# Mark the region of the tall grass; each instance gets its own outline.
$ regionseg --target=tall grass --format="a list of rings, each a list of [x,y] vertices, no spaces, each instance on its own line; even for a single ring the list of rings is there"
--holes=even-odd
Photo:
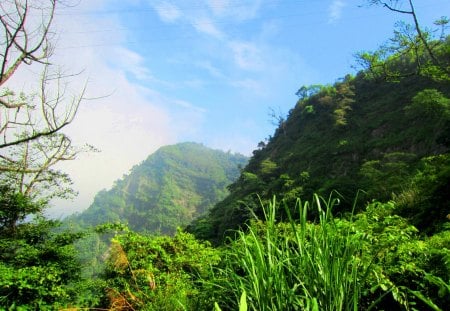
[[[236,309],[241,293],[246,292],[248,309],[261,311],[270,310],[357,310],[360,296],[360,284],[363,280],[365,273],[360,256],[362,249],[362,235],[353,233],[350,227],[343,222],[334,220],[331,213],[332,208],[337,202],[331,199],[327,201],[315,195],[313,202],[297,202],[299,219],[293,219],[288,208],[285,208],[289,222],[277,224],[276,220],[278,205],[275,199],[263,207],[265,222],[257,221],[249,225],[247,232],[238,231],[238,239],[233,242],[225,260],[225,266],[221,272],[225,281],[221,285],[229,297],[222,297],[225,307]],[[319,215],[317,224],[309,223],[307,218],[309,209],[317,209]]]

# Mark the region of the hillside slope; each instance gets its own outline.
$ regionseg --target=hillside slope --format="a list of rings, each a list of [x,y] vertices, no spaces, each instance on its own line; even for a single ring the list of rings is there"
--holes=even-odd
[[[131,230],[170,234],[174,233],[177,227],[186,225],[195,217],[204,213],[228,194],[226,187],[239,176],[239,167],[247,164],[247,158],[238,154],[233,154],[211,149],[197,143],[181,143],[175,145],[162,147],[140,164],[132,168],[130,174],[115,182],[114,186],[109,190],[103,190],[97,194],[92,205],[85,211],[79,215],[72,218],[75,222],[80,222],[86,225],[95,225],[107,222],[117,222],[128,223]]]
[[[326,197],[336,190],[341,197],[341,205],[335,213],[350,211],[355,197],[364,202],[374,199],[383,201],[396,200],[399,214],[410,219],[419,229],[431,232],[439,229],[449,213],[450,173],[450,78],[444,76],[437,79],[425,74],[406,75],[396,79],[390,79],[381,73],[377,76],[367,70],[361,72],[355,77],[349,75],[332,85],[303,87],[298,92],[300,99],[267,142],[261,142],[237,181],[230,186],[230,195],[216,205],[209,214],[197,220],[188,227],[188,231],[195,233],[197,237],[220,241],[229,229],[236,229],[256,214],[261,216],[260,201],[269,200],[275,195],[293,207],[297,198],[309,200],[314,192]],[[446,64],[450,63],[450,40],[447,40],[439,55]],[[409,59],[401,59],[402,63],[397,62],[387,63],[392,68],[404,69]]]

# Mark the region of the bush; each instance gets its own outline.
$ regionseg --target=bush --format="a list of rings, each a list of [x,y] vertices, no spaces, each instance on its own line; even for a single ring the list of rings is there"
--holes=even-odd
[[[105,277],[107,284],[107,297],[109,301],[109,308],[115,309],[150,310],[198,310],[211,309],[213,302],[201,279],[208,279],[211,265],[218,263],[220,259],[218,250],[214,249],[207,243],[198,242],[191,234],[184,233],[179,231],[174,237],[164,236],[146,236],[131,232],[116,237],[112,241]]]

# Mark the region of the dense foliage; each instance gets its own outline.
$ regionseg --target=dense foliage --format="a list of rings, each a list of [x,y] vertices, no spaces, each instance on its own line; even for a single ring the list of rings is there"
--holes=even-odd
[[[374,199],[384,202],[393,199],[403,207],[400,213],[421,229],[434,233],[445,222],[448,211],[448,190],[450,178],[448,167],[450,145],[449,141],[450,127],[450,83],[448,79],[435,78],[427,74],[406,75],[394,81],[383,72],[372,73],[368,70],[359,72],[356,77],[348,76],[332,85],[304,87],[297,92],[300,98],[285,120],[281,120],[275,134],[254,153],[238,180],[229,186],[230,194],[213,208],[210,213],[193,224],[189,229],[199,237],[218,241],[222,240],[228,229],[236,229],[251,218],[252,213],[262,216],[258,195],[266,202],[274,195],[292,205],[298,197],[311,198],[314,192],[327,196],[334,189],[341,194],[344,202],[338,212],[349,211],[355,194],[362,189],[365,194],[358,197],[362,202]],[[450,64],[450,39],[441,42],[435,55]],[[383,64],[392,71],[401,69],[398,59],[394,57]],[[406,55],[402,55],[402,65],[406,62]]]
[[[394,202],[384,203],[374,202],[365,206],[360,214],[339,218],[333,217],[332,210],[339,208],[340,201],[336,198],[326,199],[316,196],[312,202],[297,202],[296,206],[287,206],[275,200],[262,208],[265,216],[261,219],[254,218],[245,231],[235,231],[235,236],[222,246],[214,248],[208,243],[198,241],[190,234],[179,232],[173,237],[144,235],[126,231],[114,238],[109,253],[108,263],[103,278],[107,283],[100,307],[116,310],[213,310],[242,310],[244,305],[250,310],[443,310],[450,302],[450,227],[431,237],[421,237],[415,227],[410,225],[406,219],[397,215],[397,208]],[[308,212],[314,209],[318,215],[318,223],[308,222]],[[276,221],[277,213],[283,209],[289,217],[283,222]],[[294,218],[290,210],[297,210],[299,216]]]
[[[78,233],[63,232],[57,233],[52,230],[58,226],[57,222],[44,219],[38,212],[42,207],[38,204],[3,185],[0,189],[0,217],[2,221],[0,228],[0,306],[6,307],[10,310],[43,310],[65,305],[70,302],[76,300],[77,294],[75,283],[80,282],[80,267],[75,255],[73,242],[82,236]],[[35,216],[31,221],[24,223],[24,215]]]
[[[286,223],[276,223],[276,210],[283,209],[290,211],[288,206],[280,206],[275,200],[264,208],[265,221],[260,220],[251,223],[246,233],[240,231],[236,240],[224,249],[225,257],[217,271],[214,282],[219,284],[222,290],[217,298],[225,310],[237,310],[241,292],[245,292],[250,310],[442,310],[448,305],[450,268],[449,261],[449,230],[430,238],[421,239],[417,234],[417,230],[404,219],[395,215],[395,207],[393,203],[382,204],[377,202],[368,205],[365,211],[353,217],[337,219],[332,216],[332,210],[338,207],[339,200],[333,199],[325,200],[316,196],[313,202],[297,203],[299,218],[289,218]],[[319,216],[318,224],[308,223],[307,214],[310,209],[316,210]]]
[[[247,158],[238,154],[233,154],[211,149],[197,143],[181,143],[176,145],[163,147],[157,151],[131,170],[130,174],[117,181],[111,189],[97,194],[92,205],[85,211],[73,220],[88,225],[95,225],[105,222],[118,222],[127,223],[130,228],[136,231],[167,234],[174,234],[178,226],[185,226],[195,218],[209,210],[213,205],[225,197],[228,193],[226,186],[239,177],[239,167],[247,164]]]
[[[205,243],[197,241],[192,235],[180,232],[173,237],[163,236],[145,236],[130,231],[114,238],[109,253],[109,258],[104,277],[107,282],[107,298],[110,309],[117,310],[132,310],[136,309],[147,310],[207,310],[213,305],[207,284],[201,282],[209,275],[210,267],[217,264],[220,260],[220,252]]]

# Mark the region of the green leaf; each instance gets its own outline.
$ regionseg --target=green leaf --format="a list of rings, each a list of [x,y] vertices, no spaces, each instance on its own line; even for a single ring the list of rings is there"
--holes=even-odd
[[[216,301],[214,304],[214,310],[217,311],[221,311],[221,309],[217,303]]]
[[[417,291],[409,290],[410,294],[411,293],[418,298],[423,302],[429,306],[431,308],[436,311],[442,311],[442,309],[441,309],[435,304],[427,297],[424,296],[421,292]]]
[[[239,307],[239,311],[247,311],[248,308],[246,298],[246,292],[247,291],[243,290],[240,300]]]

